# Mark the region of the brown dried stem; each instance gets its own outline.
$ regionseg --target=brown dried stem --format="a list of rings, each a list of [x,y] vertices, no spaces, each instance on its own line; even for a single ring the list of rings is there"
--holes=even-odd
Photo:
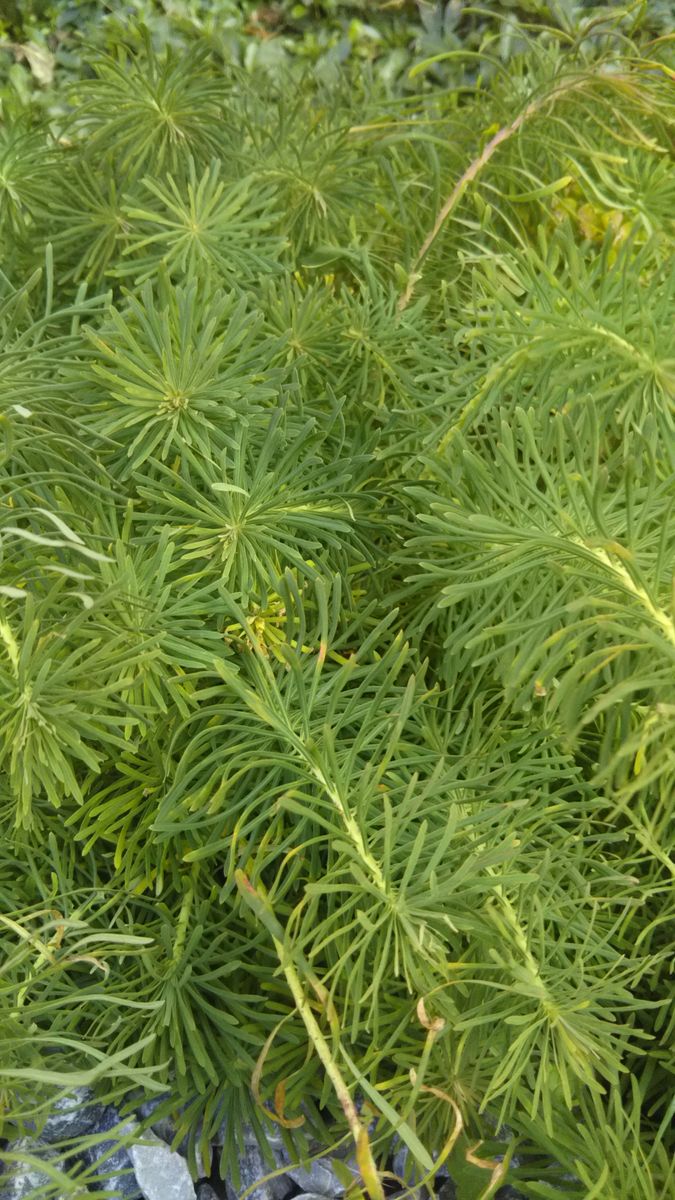
[[[456,183],[438,214],[434,224],[421,246],[412,265],[405,289],[399,298],[398,311],[403,312],[412,298],[415,286],[421,277],[421,265],[449,217],[453,213],[469,184],[476,178],[491,159],[498,147],[518,133],[525,123],[547,105],[553,103],[562,96],[582,86],[588,81],[585,76],[582,80],[577,76],[560,84],[551,91],[532,100],[511,123],[501,128],[486,144],[481,152],[470,164]]]

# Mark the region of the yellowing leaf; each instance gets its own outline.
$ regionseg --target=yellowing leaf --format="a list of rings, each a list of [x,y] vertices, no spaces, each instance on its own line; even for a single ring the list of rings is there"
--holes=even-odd
[[[41,86],[49,86],[53,80],[55,64],[55,57],[48,49],[33,42],[29,42],[17,47],[16,53],[18,57],[25,59],[33,76]]]

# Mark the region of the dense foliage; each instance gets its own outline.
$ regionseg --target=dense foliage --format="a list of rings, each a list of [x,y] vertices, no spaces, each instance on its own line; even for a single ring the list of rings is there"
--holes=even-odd
[[[672,1194],[671,835],[675,774],[675,441],[673,68],[665,5],[586,11],[581,4],[442,5],[434,46],[392,29],[388,55],[356,55],[356,70],[328,71],[308,38],[295,43],[293,78],[226,50],[222,5],[183,4],[168,37],[150,3],[141,28],[113,19],[69,41],[15,23],[5,54],[0,129],[0,547],[1,1093],[6,1137],[45,1110],[56,1090],[89,1080],[119,1100],[172,1087],[193,1140],[228,1122],[224,1159],[234,1164],[242,1124],[280,1125],[300,1156],[307,1134],[356,1140],[365,1189],[380,1196],[379,1164],[395,1128],[423,1176],[447,1158],[466,1198],[492,1196],[506,1178],[532,1198],[652,1200]],[[53,1194],[86,1194],[63,1176]],[[278,5],[288,26],[308,14]]]

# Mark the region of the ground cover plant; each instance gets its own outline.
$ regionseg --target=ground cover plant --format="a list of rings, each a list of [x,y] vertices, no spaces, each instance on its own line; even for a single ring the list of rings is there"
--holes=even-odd
[[[32,1127],[67,1087],[88,1081],[120,1103],[171,1089],[193,1148],[227,1120],[222,1169],[236,1165],[243,1124],[280,1129],[300,1158],[310,1137],[354,1145],[365,1193],[377,1200],[395,1183],[380,1171],[395,1132],[421,1179],[448,1163],[464,1198],[489,1198],[507,1181],[531,1198],[651,1200],[672,1195],[672,814],[675,783],[673,77],[667,6],[519,5],[426,10],[420,37],[438,36],[425,60],[405,37],[405,69],[360,55],[330,71],[308,35],[287,73],[227,52],[198,6],[183,5],[168,36],[151,4],[139,25],[113,19],[70,43],[33,42],[61,64],[8,41],[0,113],[0,756],[1,1094],[4,1137]],[[87,1195],[64,1161],[53,1195]],[[307,16],[278,6],[287,26]]]

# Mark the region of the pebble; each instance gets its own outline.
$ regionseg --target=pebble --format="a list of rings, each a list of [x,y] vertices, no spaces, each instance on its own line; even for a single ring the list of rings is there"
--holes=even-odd
[[[6,1177],[0,1172],[0,1200],[23,1200],[32,1195],[33,1191],[51,1182],[51,1177],[37,1166],[28,1163],[12,1162],[2,1162],[2,1169]],[[39,1157],[50,1157],[50,1152],[48,1147],[29,1137],[25,1137],[9,1143],[7,1149],[13,1154],[19,1155],[24,1153]]]
[[[331,1161],[327,1156],[313,1160],[306,1168],[292,1166],[288,1167],[288,1174],[295,1184],[302,1188],[304,1195],[317,1194],[323,1197],[339,1197],[345,1195],[345,1183],[338,1178]],[[353,1174],[359,1174],[349,1162],[345,1164],[351,1168]]]
[[[137,1181],[145,1200],[196,1200],[196,1193],[187,1163],[182,1156],[168,1147],[159,1137],[149,1133],[143,1135],[143,1143],[133,1144],[129,1150]]]
[[[423,1173],[418,1169],[407,1147],[397,1138],[399,1145],[392,1157],[392,1172],[409,1187],[417,1187],[423,1177]],[[426,1190],[417,1188],[415,1193],[418,1197],[424,1194]]]
[[[152,1119],[159,1106],[164,1103],[170,1097],[166,1094],[158,1098],[154,1098],[140,1105],[137,1112],[143,1121],[150,1121],[150,1128],[166,1145],[171,1146],[177,1134],[177,1125],[170,1115],[154,1120]],[[197,1178],[203,1178],[211,1172],[204,1163],[199,1143],[195,1147],[195,1162]],[[176,1148],[178,1153],[188,1159],[188,1138],[183,1138]],[[198,1133],[201,1133],[201,1121],[198,1127]]]
[[[305,1192],[295,1197],[294,1200],[326,1200],[326,1197],[324,1193],[317,1193]]]
[[[95,1101],[92,1090],[83,1086],[75,1089],[70,1093],[55,1100],[42,1128],[36,1121],[40,1141],[48,1143],[53,1143],[83,1137],[99,1129],[105,1117],[105,1106]]]
[[[438,1200],[457,1200],[457,1195],[455,1185],[451,1178],[445,1176],[437,1192],[437,1196]]]
[[[197,1200],[220,1200],[220,1198],[211,1185],[208,1182],[204,1182],[197,1185],[196,1194],[197,1196]]]
[[[169,1098],[168,1093],[144,1102],[137,1108],[138,1116],[144,1121],[150,1121],[150,1127],[165,1143],[170,1144],[176,1135],[176,1125],[169,1115],[159,1119],[152,1119],[158,1107],[166,1102]]]
[[[116,1110],[110,1106],[105,1110],[104,1117],[96,1132],[100,1133],[115,1130],[114,1135],[109,1139],[103,1140],[83,1151],[81,1157],[86,1166],[94,1170],[88,1181],[88,1186],[93,1192],[104,1191],[118,1191],[125,1200],[141,1200],[141,1194],[133,1172],[133,1166],[128,1150],[123,1146],[118,1145],[119,1138],[136,1131],[137,1127],[136,1122],[126,1122],[120,1125],[120,1117]]]
[[[246,1141],[239,1158],[240,1187],[235,1189],[233,1179],[228,1179],[228,1193],[234,1196],[239,1196],[273,1170],[264,1160],[257,1143]],[[280,1176],[262,1183],[249,1194],[246,1200],[285,1200],[291,1190],[288,1178]]]

